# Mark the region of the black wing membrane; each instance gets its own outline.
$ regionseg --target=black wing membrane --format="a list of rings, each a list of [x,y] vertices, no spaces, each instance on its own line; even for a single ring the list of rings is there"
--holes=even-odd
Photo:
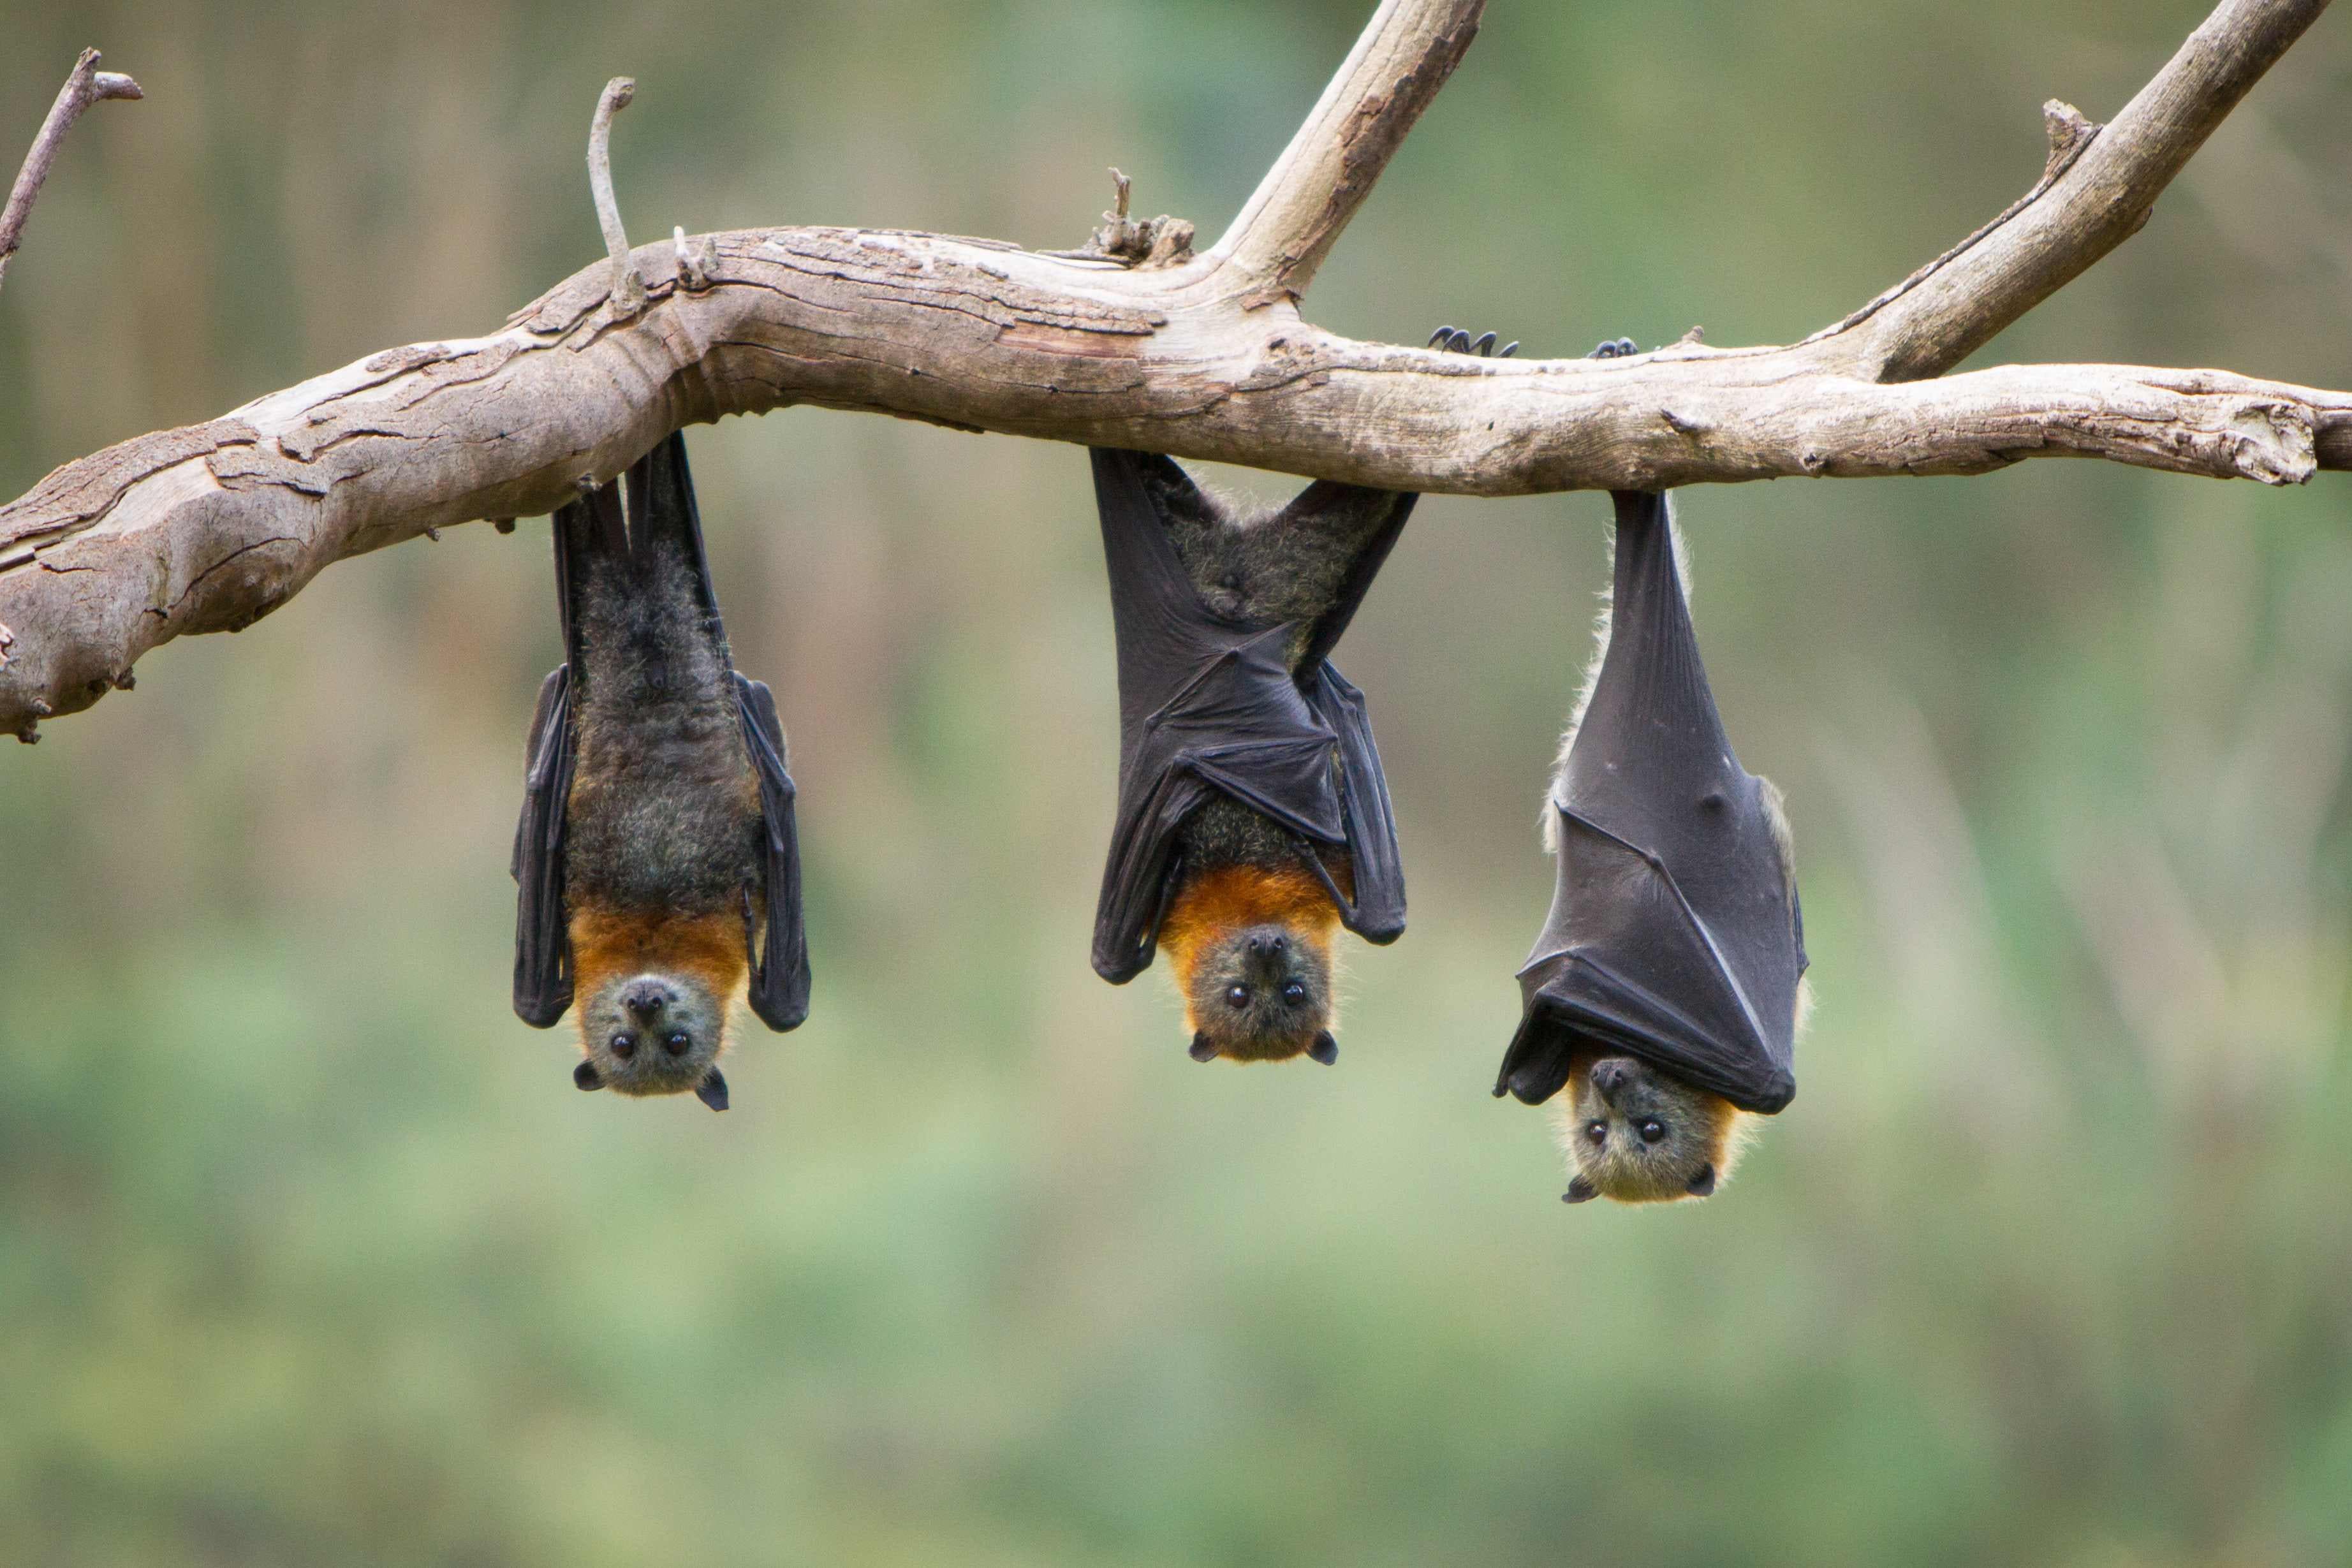
[[[772,1030],[781,1032],[796,1028],[809,1014],[812,977],[802,912],[802,876],[794,812],[795,787],[788,773],[784,738],[771,688],[740,674],[735,676],[745,741],[757,773],[762,803],[765,906],[759,914],[763,929],[752,956],[749,1005]]]
[[[1254,629],[1223,618],[1201,601],[1169,536],[1154,486],[1182,494],[1192,482],[1165,456],[1095,448],[1092,464],[1112,597],[1121,710],[1121,757],[1117,819],[1098,903],[1092,964],[1104,977],[1121,984],[1150,966],[1176,869],[1178,828],[1213,795],[1228,795],[1299,835],[1303,862],[1326,883],[1347,927],[1376,944],[1395,940],[1404,927],[1404,891],[1391,804],[1361,696],[1326,660],[1410,513],[1412,497],[1402,495],[1336,603],[1310,633],[1314,656],[1295,679],[1283,656],[1292,626]],[[1354,865],[1352,897],[1334,883],[1316,848],[1348,850]],[[1286,513],[1319,504],[1313,486]]]
[[[1774,1113],[1792,1100],[1795,995],[1805,965],[1798,897],[1764,782],[1739,767],[1711,695],[1675,565],[1664,497],[1620,491],[1610,644],[1550,802],[1559,831],[1556,899],[1520,979],[1525,1011],[1494,1091],[1536,1104],[1561,1088],[1577,1051],[1624,1051],[1752,1112]]]
[[[517,829],[509,869],[519,888],[513,995],[514,1010],[527,1023],[537,1028],[551,1028],[570,1008],[573,996],[564,876],[564,825],[574,755],[571,705],[571,667],[567,664],[550,673],[543,682],[527,747],[525,801]]]
[[[677,551],[689,562],[705,630],[725,667],[733,667],[709,573],[682,434],[674,434],[628,469],[623,485],[600,486],[558,511],[551,528],[567,661],[544,681],[528,746],[525,800],[510,865],[519,887],[514,1002],[518,1015],[537,1028],[551,1027],[572,1005],[572,981],[564,878],[565,818],[576,754],[575,707],[590,679],[578,601],[593,561],[610,558],[644,570],[662,550]],[[808,1015],[811,978],[801,901],[802,877],[786,745],[772,695],[766,685],[733,675],[744,742],[758,780],[763,812],[764,907],[744,910],[751,973],[749,1000],[755,1013],[775,1031],[793,1030]],[[625,487],[633,528],[625,523],[620,504]]]

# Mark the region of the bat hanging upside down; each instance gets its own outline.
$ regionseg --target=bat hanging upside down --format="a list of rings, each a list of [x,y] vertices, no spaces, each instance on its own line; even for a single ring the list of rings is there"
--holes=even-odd
[[[1493,1091],[1534,1105],[1567,1090],[1554,1111],[1574,1171],[1564,1198],[1645,1202],[1706,1197],[1728,1176],[1751,1114],[1775,1114],[1793,1098],[1792,1052],[1804,1005],[1805,956],[1790,838],[1778,789],[1739,767],[1710,692],[1677,568],[1675,529],[1664,494],[1617,491],[1612,596],[1601,625],[1603,653],[1562,746],[1546,809],[1547,841],[1557,858],[1556,898],[1520,979],[1525,1011]],[[1630,340],[1601,344],[1597,358],[1633,352]]]
[[[1404,893],[1390,801],[1361,695],[1328,661],[1412,510],[1415,497],[1318,480],[1277,511],[1245,516],[1200,487],[1168,457],[1098,448],[1091,455],[1113,602],[1123,735],[1118,817],[1098,904],[1093,960],[1098,974],[1121,984],[1149,966],[1158,944],[1169,948],[1196,1061],[1335,1060],[1333,934],[1343,925],[1374,943],[1392,942],[1404,929]],[[1495,340],[1441,329],[1431,346],[1491,356]]]
[[[672,435],[631,467],[623,484],[595,486],[555,515],[552,530],[567,662],[545,678],[528,746],[527,789],[511,867],[520,887],[514,1004],[526,1023],[550,1028],[575,1003],[583,1058],[572,1072],[577,1086],[643,1096],[692,1091],[714,1111],[728,1107],[728,1087],[717,1061],[729,1041],[730,1010],[740,998],[779,1032],[805,1019],[811,981],[802,921],[799,856],[785,744],[770,688],[734,672],[709,578],[682,435]]]

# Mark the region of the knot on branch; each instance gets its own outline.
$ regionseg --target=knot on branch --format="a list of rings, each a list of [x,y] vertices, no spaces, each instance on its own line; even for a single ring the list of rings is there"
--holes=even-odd
[[[1068,254],[1076,257],[1113,260],[1129,267],[1145,268],[1174,265],[1190,258],[1196,228],[1192,222],[1162,214],[1153,219],[1132,220],[1129,215],[1132,180],[1115,167],[1110,170],[1115,183],[1116,207],[1103,214],[1104,225],[1094,231],[1084,248]]]
[[[2074,106],[2054,99],[2046,101],[2042,109],[2050,148],[2039,187],[2045,187],[2076,160],[2104,127],[2091,120]]]
[[[2317,467],[2315,423],[2306,410],[2276,401],[2249,402],[2232,412],[2228,424],[2234,443],[2233,465],[2240,474],[2270,486],[2301,485],[2310,480]]]

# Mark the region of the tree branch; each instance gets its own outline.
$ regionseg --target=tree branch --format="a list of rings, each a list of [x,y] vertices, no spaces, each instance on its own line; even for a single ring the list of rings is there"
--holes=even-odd
[[[80,54],[37,134],[16,180],[5,207],[0,209],[0,281],[5,281],[7,264],[17,249],[32,207],[42,188],[66,133],[90,104],[108,99],[138,99],[144,94],[131,76],[96,70],[101,55],[95,49],[86,49]]]
[[[1962,243],[1811,342],[1834,344],[1836,357],[1858,373],[1887,382],[1923,379],[1949,370],[2144,226],[2159,194],[2246,93],[2326,7],[2327,0],[2224,0],[2150,82],[2103,129],[2063,103],[2048,104],[2053,155],[2042,180],[2025,198]]]
[[[1297,301],[1399,146],[1459,63],[1476,33],[1486,0],[1384,0],[1319,100],[1207,259],[1226,262],[1261,281],[1244,302]]]
[[[0,635],[0,731],[90,705],[152,646],[184,632],[241,629],[285,601],[327,565],[441,526],[551,511],[583,476],[607,479],[672,429],[803,402],[1048,439],[1169,452],[1392,488],[1495,496],[1578,488],[1663,486],[1781,476],[1981,473],[2035,455],[2092,456],[2169,471],[2289,484],[2352,463],[2352,395],[2209,371],[2093,365],[2010,367],[1922,382],[2117,244],[2203,136],[2318,9],[2315,0],[2229,0],[2113,127],[2061,152],[2042,186],[1956,251],[1829,332],[1792,347],[1720,350],[1689,341],[1620,361],[1487,361],[1338,338],[1301,322],[1294,300],[1469,38],[1477,0],[1387,0],[1310,118],[1223,240],[1208,253],[1141,267],[1031,254],[1007,245],[891,231],[760,228],[695,239],[690,267],[655,246],[583,268],[489,337],[394,349],[196,426],[141,437],[60,468],[0,513],[0,618],[20,630],[13,658]],[[616,277],[646,288],[642,310],[613,308]]]

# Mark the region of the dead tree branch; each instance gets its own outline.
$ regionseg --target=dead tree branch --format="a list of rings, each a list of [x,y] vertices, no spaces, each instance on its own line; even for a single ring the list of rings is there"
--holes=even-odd
[[[80,54],[37,134],[13,186],[5,208],[0,208],[0,281],[5,281],[7,264],[17,249],[32,207],[42,188],[67,131],[92,103],[110,99],[138,99],[144,94],[131,76],[96,70],[101,55],[95,49],[86,49]]]
[[[1140,448],[1396,488],[1494,496],[1579,488],[1660,486],[1784,476],[1982,473],[2038,455],[2092,456],[2168,471],[2285,484],[2352,464],[2352,395],[2216,371],[2104,365],[2013,366],[1930,380],[2126,238],[2200,142],[2319,11],[2323,0],[2226,0],[2160,75],[2104,131],[2054,110],[2052,168],[2027,197],[1921,272],[1827,331],[1791,347],[1721,350],[1689,341],[1620,361],[1478,360],[1338,338],[1303,322],[1296,303],[1375,179],[1468,46],[1482,0],[1385,0],[1331,86],[1222,240],[1202,254],[1073,260],[989,242],[893,231],[760,228],[623,252],[569,278],[489,337],[396,348],[195,426],[141,437],[60,468],[0,513],[0,620],[16,627],[15,658],[0,668],[0,730],[90,705],[149,648],[184,632],[240,629],[285,601],[328,564],[446,525],[550,511],[584,474],[604,479],[680,425],[806,403],[1048,439]],[[646,289],[641,308],[614,298],[616,277]]]

